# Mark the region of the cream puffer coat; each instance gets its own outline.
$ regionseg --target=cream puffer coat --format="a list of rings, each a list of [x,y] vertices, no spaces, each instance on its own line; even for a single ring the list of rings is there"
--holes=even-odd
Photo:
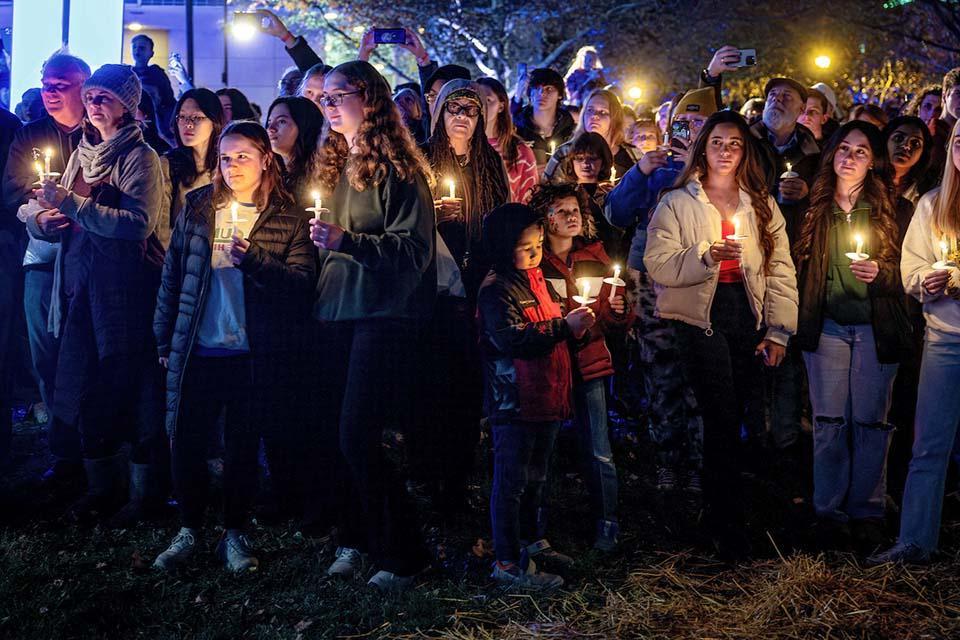
[[[720,266],[711,259],[709,248],[712,243],[721,239],[721,214],[710,202],[699,180],[691,179],[684,188],[671,191],[664,195],[653,214],[647,230],[648,238],[643,261],[656,285],[656,311],[661,318],[679,320],[711,332],[710,312],[717,286]],[[742,267],[743,280],[758,329],[766,326],[766,339],[785,346],[796,330],[798,313],[798,294],[795,269],[791,257],[784,219],[774,199],[768,199],[774,216],[769,224],[775,238],[775,247],[767,275],[763,271],[763,254],[760,246],[756,218],[749,195],[742,188],[736,214],[741,221],[740,234],[747,236],[743,241]]]

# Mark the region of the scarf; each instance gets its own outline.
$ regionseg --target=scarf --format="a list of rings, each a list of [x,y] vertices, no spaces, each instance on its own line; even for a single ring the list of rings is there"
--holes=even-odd
[[[89,142],[86,135],[82,136],[77,150],[84,181],[91,185],[106,180],[109,176],[119,156],[128,151],[132,146],[143,141],[142,131],[137,123],[132,123],[119,129],[112,138],[95,145]]]

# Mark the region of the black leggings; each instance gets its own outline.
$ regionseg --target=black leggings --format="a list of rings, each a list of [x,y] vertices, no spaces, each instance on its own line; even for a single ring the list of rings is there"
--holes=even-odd
[[[755,351],[764,334],[758,330],[742,283],[718,284],[710,315],[711,327],[709,331],[681,322],[675,322],[679,348],[685,374],[690,383],[701,411],[704,425],[703,446],[703,493],[705,505],[713,518],[735,524],[742,520],[743,506],[739,479],[741,446],[741,429],[745,416],[762,402],[761,362]]]
[[[382,440],[384,427],[402,425],[408,419],[412,376],[416,374],[415,366],[417,325],[411,322],[385,319],[329,323],[324,332],[323,367],[318,374],[327,378],[328,408],[339,425],[339,439],[350,500],[340,518],[340,542],[342,546],[358,548],[371,553],[381,569],[401,575],[410,575],[426,567],[427,558],[420,534],[414,509],[407,497],[404,484],[395,467],[384,454]]]

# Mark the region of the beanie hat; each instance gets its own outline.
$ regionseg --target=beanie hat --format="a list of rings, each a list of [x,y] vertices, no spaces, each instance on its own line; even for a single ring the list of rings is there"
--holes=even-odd
[[[140,79],[129,65],[115,64],[106,64],[97,69],[83,85],[83,91],[93,88],[97,88],[108,92],[114,95],[130,115],[135,115],[139,104],[142,90]]]
[[[833,108],[834,114],[834,118],[837,120],[842,120],[844,116],[843,110],[839,107],[834,90],[826,84],[822,82],[819,82],[811,86],[811,89],[818,91],[824,96]]]
[[[441,88],[434,103],[433,111],[431,115],[431,136],[435,130],[438,121],[442,120],[442,111],[446,102],[455,99],[464,98],[474,103],[480,108],[479,123],[483,123],[485,118],[484,109],[484,103],[479,93],[478,85],[473,80],[456,78],[448,81]]]
[[[704,117],[708,117],[717,111],[716,98],[715,90],[711,87],[708,87],[686,92],[674,108],[671,120],[681,114],[685,113],[699,115]]]
[[[542,217],[533,209],[527,205],[516,203],[508,203],[495,208],[484,218],[482,231],[483,243],[486,253],[492,264],[494,270],[505,270],[513,268],[514,249],[523,231],[534,224],[542,224]]]

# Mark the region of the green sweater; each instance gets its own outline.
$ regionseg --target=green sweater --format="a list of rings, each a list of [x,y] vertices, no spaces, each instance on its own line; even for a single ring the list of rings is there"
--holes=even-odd
[[[429,317],[436,294],[435,237],[435,215],[432,196],[426,181],[421,175],[412,182],[401,181],[392,166],[385,179],[373,187],[359,192],[349,184],[344,170],[327,206],[332,213],[325,220],[346,229],[339,251],[320,250],[320,270],[314,315],[320,321],[346,321],[377,318],[415,319]]]
[[[856,248],[854,240],[855,235],[859,233],[865,240],[864,253],[871,254],[869,226],[870,206],[862,200],[857,202],[857,206],[848,214],[835,205],[834,216],[829,232],[828,241],[829,262],[826,286],[825,315],[841,325],[870,324],[872,316],[868,285],[858,280],[850,269],[851,260],[844,254],[854,252]]]

